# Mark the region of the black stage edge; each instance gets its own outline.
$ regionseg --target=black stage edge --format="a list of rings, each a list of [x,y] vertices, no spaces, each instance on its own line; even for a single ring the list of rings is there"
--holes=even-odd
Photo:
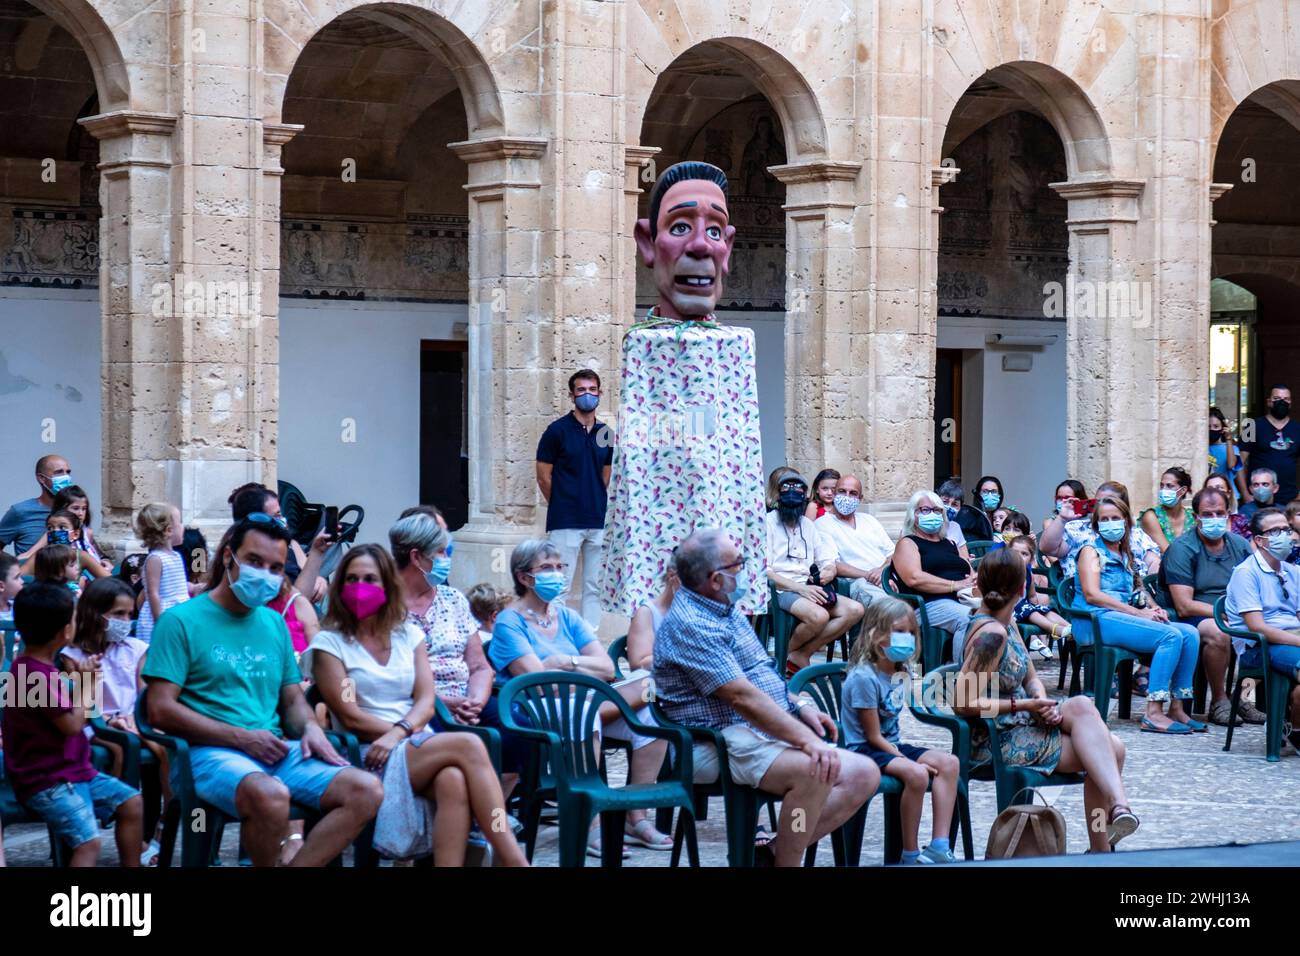
[[[547,940],[562,945],[600,946],[636,933],[656,947],[700,949],[714,935],[732,951],[738,942],[806,944],[811,934],[832,928],[854,933],[889,925],[912,934],[932,920],[953,932],[1037,933],[1057,941],[1140,934],[1144,942],[1194,932],[1227,944],[1244,933],[1293,934],[1295,889],[1300,850],[1299,841],[901,868],[760,870],[629,868],[618,871],[545,869],[537,873],[480,868],[449,870],[406,868],[255,871],[231,866],[204,870],[57,870],[49,868],[0,868],[0,896],[12,930],[54,945],[127,941],[135,948],[166,946],[172,953],[229,944],[236,956],[276,943],[389,948],[396,940],[450,943],[462,938],[475,948]],[[131,925],[85,927],[88,894],[148,894],[149,934],[137,936]],[[129,917],[123,899],[88,904]]]

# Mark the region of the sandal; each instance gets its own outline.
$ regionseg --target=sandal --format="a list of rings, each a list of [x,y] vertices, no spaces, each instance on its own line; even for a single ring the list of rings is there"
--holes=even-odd
[[[768,831],[765,827],[759,826],[755,832],[755,847],[765,847],[770,845],[775,839],[775,835]]]
[[[140,865],[143,867],[153,867],[158,865],[158,860],[160,853],[160,845],[158,840],[152,840],[142,852],[140,858]]]
[[[1117,804],[1112,808],[1107,825],[1107,836],[1112,849],[1119,841],[1135,832],[1140,827],[1140,821],[1127,805]]]
[[[625,843],[629,842],[653,850],[671,850],[673,846],[673,841],[671,837],[657,830],[650,818],[643,818],[629,828],[625,830]]]
[[[1173,735],[1186,735],[1193,732],[1191,727],[1186,724],[1178,722],[1172,722],[1168,728],[1161,728],[1158,726],[1147,717],[1143,717],[1141,723],[1140,731],[1144,732]]]
[[[601,839],[598,835],[592,837],[587,844],[587,856],[599,859],[602,857],[602,844]],[[622,859],[625,860],[629,859],[631,855],[625,845],[622,849]]]
[[[1137,696],[1147,697],[1149,686],[1149,679],[1147,673],[1140,673],[1134,677],[1132,688],[1132,693]]]

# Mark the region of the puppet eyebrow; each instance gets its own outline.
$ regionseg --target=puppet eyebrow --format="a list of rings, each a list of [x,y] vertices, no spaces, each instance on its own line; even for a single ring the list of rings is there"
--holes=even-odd
[[[699,204],[695,201],[685,201],[675,205],[668,210],[669,213],[682,208],[694,208]]]

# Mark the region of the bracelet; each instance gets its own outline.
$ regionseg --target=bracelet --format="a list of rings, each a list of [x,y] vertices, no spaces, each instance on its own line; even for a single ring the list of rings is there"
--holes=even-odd
[[[413,737],[413,726],[404,718],[395,723],[394,727],[403,730],[407,738]]]
[[[1016,698],[1011,696],[1010,701],[1010,713],[1013,714],[1016,712]]]

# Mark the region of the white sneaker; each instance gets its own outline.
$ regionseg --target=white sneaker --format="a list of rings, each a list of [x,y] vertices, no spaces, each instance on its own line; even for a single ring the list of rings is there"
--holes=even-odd
[[[1035,636],[1031,638],[1028,649],[1032,652],[1037,654],[1044,659],[1051,659],[1054,655],[1050,648],[1038,637]]]

